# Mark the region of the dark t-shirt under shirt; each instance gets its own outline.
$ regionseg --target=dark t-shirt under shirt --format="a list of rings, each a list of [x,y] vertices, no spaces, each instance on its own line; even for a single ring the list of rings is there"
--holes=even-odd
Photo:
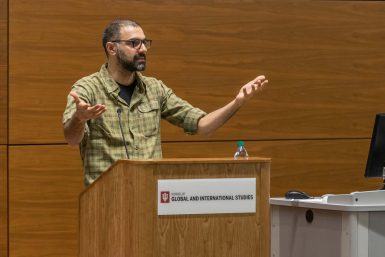
[[[130,105],[130,102],[134,91],[136,87],[137,81],[135,80],[132,84],[127,86],[125,85],[123,85],[117,82],[120,88],[119,96],[126,101],[127,104]]]

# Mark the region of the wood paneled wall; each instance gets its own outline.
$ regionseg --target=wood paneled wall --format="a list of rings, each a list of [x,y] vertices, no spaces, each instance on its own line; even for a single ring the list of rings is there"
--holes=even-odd
[[[9,240],[9,256],[76,256],[78,251],[78,197],[83,187],[82,174],[80,163],[76,149],[65,146],[56,146],[45,145],[41,146],[18,146],[10,147],[9,154],[10,183]]]
[[[8,102],[8,74],[7,76],[8,68],[7,60],[8,52],[8,8],[7,0],[0,0],[0,257],[6,257],[8,254],[8,180],[7,157],[7,126],[8,108],[7,110]]]
[[[7,116],[8,108],[7,110],[8,102],[7,104],[8,98],[7,88],[8,84],[8,65],[7,61],[8,51],[8,11],[7,0],[0,0],[0,145],[7,144]]]
[[[3,145],[0,145],[0,256],[3,257],[7,256],[8,248],[8,211],[7,212],[8,206],[8,201],[7,197],[8,193],[7,180],[7,146]]]
[[[341,138],[369,137],[374,113],[384,110],[381,95],[385,95],[384,76],[385,55],[382,50],[385,31],[382,25],[384,6],[381,2],[363,4],[359,2],[277,1],[262,1],[255,3],[229,4],[206,3],[200,4],[169,2],[155,3],[146,1],[127,3],[123,1],[67,1],[50,1],[42,5],[31,2],[16,0],[10,3],[10,11],[14,18],[10,25],[10,113],[10,142],[14,144],[63,142],[60,119],[70,87],[79,77],[98,71],[105,57],[101,45],[101,33],[108,21],[123,14],[141,22],[148,37],[153,39],[154,43],[148,54],[149,67],[145,74],[158,77],[175,90],[177,94],[209,112],[223,105],[232,99],[242,85],[259,74],[265,74],[270,80],[270,87],[257,98],[252,101],[222,129],[209,140],[237,140],[241,131],[243,139],[253,140],[264,139]],[[180,141],[185,140],[183,133],[175,133],[177,129],[167,126],[163,131],[163,140]],[[200,137],[190,137],[195,141],[207,140]]]
[[[4,144],[0,160],[4,160],[8,148],[9,167],[0,165],[9,175],[9,256],[75,256],[77,252],[77,197],[82,189],[82,170],[77,148],[65,146],[62,133],[61,117],[71,85],[81,77],[97,71],[105,60],[101,42],[101,33],[108,22],[116,18],[130,18],[141,22],[147,36],[155,41],[148,54],[149,65],[145,75],[154,76],[162,80],[180,96],[208,112],[225,104],[235,96],[241,86],[259,74],[265,74],[270,80],[270,86],[251,101],[219,131],[210,137],[188,136],[166,123],[162,123],[164,157],[231,157],[235,149],[235,140],[243,139],[251,156],[272,157],[271,194],[277,196],[290,189],[299,189],[315,195],[377,189],[381,181],[362,178],[375,114],[384,111],[385,52],[383,46],[385,35],[385,4],[380,1],[309,1],[286,0],[266,1],[188,1],[148,0],[144,1],[64,0],[41,1],[11,0],[9,4],[9,78],[7,74],[6,54],[0,51],[0,99],[5,108],[0,108],[0,144]],[[7,119],[7,79],[9,91],[9,128],[1,127]],[[0,33],[6,35],[6,29],[3,12],[0,21]],[[0,182],[7,181],[6,174],[0,170]],[[0,47],[4,48],[7,42],[1,36]],[[0,223],[0,241],[5,229]],[[0,0],[3,6],[8,1]],[[0,254],[8,252],[2,248]],[[6,210],[0,205],[0,212]]]

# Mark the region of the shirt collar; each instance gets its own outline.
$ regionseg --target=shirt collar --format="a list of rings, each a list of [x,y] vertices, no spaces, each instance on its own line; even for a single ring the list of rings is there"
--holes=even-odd
[[[105,88],[106,88],[108,93],[118,93],[120,89],[119,86],[113,79],[109,73],[107,69],[107,63],[103,64],[100,70],[100,73],[105,83],[104,82]],[[140,93],[144,93],[145,91],[145,84],[143,80],[143,75],[139,72],[135,72],[135,74],[137,82],[137,86],[139,90]]]

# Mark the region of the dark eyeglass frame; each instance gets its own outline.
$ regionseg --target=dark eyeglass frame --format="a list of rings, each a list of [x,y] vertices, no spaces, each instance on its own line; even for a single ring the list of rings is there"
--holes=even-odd
[[[135,49],[139,49],[142,47],[142,43],[148,50],[151,46],[152,42],[152,40],[148,39],[142,39],[144,40],[138,39],[131,39],[127,40],[114,40],[110,42],[117,43],[124,43],[130,46]]]

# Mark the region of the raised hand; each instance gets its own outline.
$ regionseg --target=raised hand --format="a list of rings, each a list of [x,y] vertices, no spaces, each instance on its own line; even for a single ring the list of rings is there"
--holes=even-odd
[[[97,104],[93,106],[81,100],[75,91],[72,91],[68,94],[73,97],[76,104],[76,111],[74,115],[75,117],[81,121],[87,121],[91,119],[94,119],[102,115],[106,110],[106,106],[102,104]]]
[[[264,75],[260,75],[253,80],[244,85],[240,90],[236,98],[236,100],[241,102],[243,103],[247,101],[249,99],[258,91],[262,90],[268,82]]]

